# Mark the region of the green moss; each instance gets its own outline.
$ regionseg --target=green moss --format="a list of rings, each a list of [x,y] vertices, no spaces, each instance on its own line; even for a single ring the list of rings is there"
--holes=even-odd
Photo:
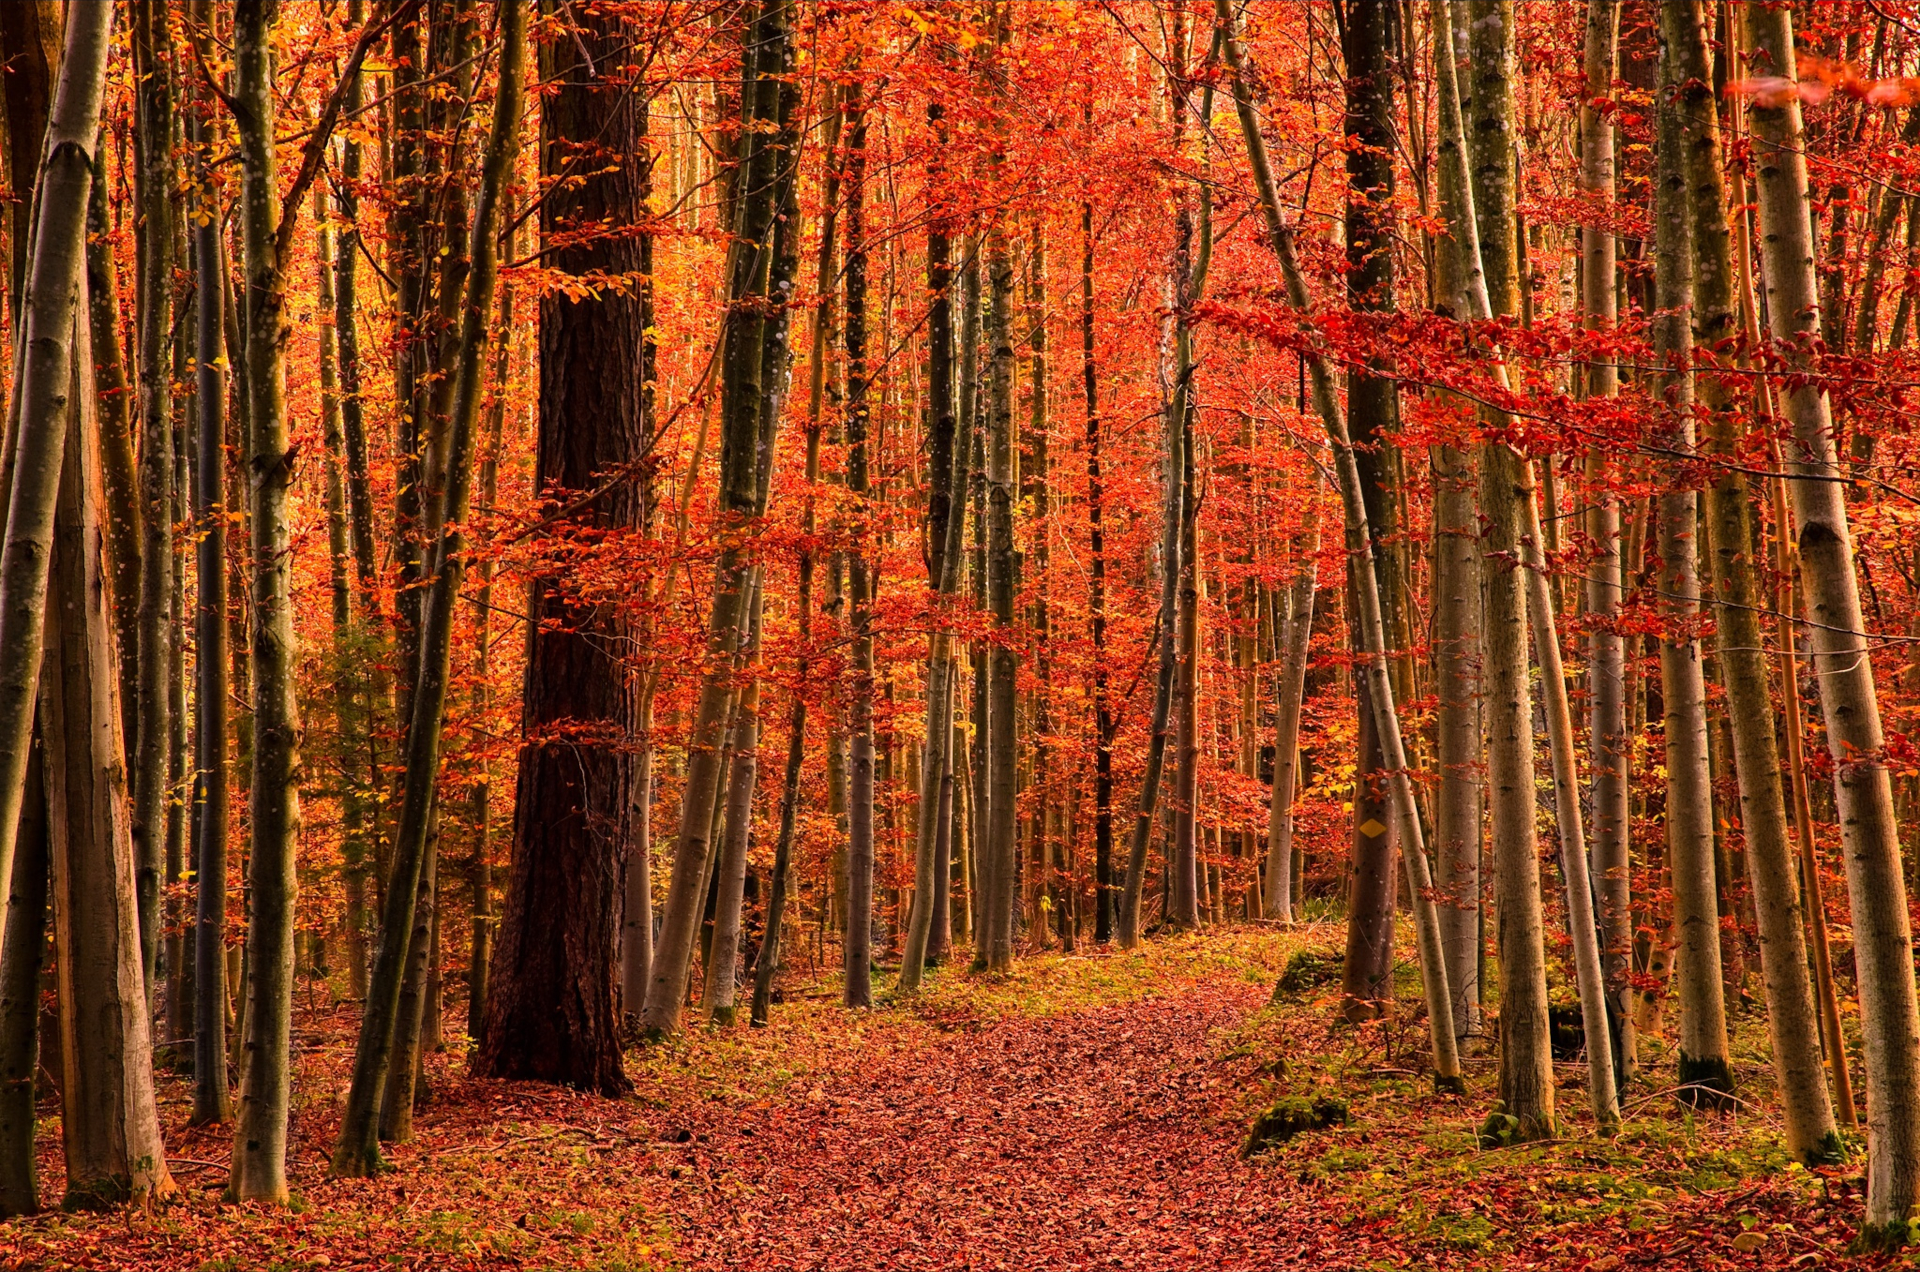
[[[1809,1166],[1838,1165],[1844,1163],[1848,1156],[1846,1147],[1837,1131],[1830,1130],[1807,1154],[1804,1164]]]
[[[1478,1130],[1476,1138],[1479,1147],[1483,1149],[1506,1147],[1521,1141],[1521,1124],[1518,1118],[1507,1112],[1504,1101],[1496,1100]]]
[[[1337,1097],[1324,1095],[1316,1097],[1284,1096],[1255,1118],[1241,1152],[1243,1158],[1251,1157],[1288,1141],[1300,1133],[1349,1123],[1350,1115],[1348,1104]]]
[[[1344,952],[1325,952],[1304,949],[1293,952],[1274,988],[1271,1001],[1277,1003],[1332,982],[1341,976],[1344,966]]]

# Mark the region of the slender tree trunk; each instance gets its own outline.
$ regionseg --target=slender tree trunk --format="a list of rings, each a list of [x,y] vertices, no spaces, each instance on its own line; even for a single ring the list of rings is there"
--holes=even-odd
[[[723,439],[720,512],[723,521],[742,522],[754,515],[758,505],[760,441],[771,438],[777,420],[761,421],[767,318],[764,296],[772,268],[775,210],[787,202],[793,170],[782,154],[790,148],[780,79],[791,67],[788,0],[762,0],[749,35],[750,58],[743,72],[741,192],[736,242],[729,258],[728,305],[721,360]],[[654,1038],[677,1032],[707,887],[713,822],[721,783],[736,650],[742,635],[751,565],[740,547],[727,547],[716,561],[708,638],[708,657],[690,735],[689,758],[668,893],[645,1000],[645,1029]]]
[[[1603,955],[1614,1023],[1618,1075],[1629,1080],[1638,1069],[1630,979],[1634,936],[1628,801],[1632,737],[1627,727],[1624,639],[1616,625],[1625,593],[1619,500],[1610,490],[1611,463],[1602,449],[1596,448],[1586,464],[1592,490],[1585,523],[1593,557],[1589,565],[1585,607],[1593,618],[1589,639],[1589,744],[1592,757],[1591,801],[1593,820],[1590,854],[1604,947]],[[1610,206],[1615,196],[1614,124],[1598,103],[1611,99],[1617,59],[1620,10],[1618,0],[1589,0],[1584,55],[1586,101],[1581,105],[1581,188],[1594,200]],[[1604,226],[1588,224],[1581,229],[1582,324],[1587,331],[1611,334],[1617,323],[1616,242]],[[1609,361],[1584,362],[1584,394],[1601,400],[1618,396],[1619,368]]]
[[[719,864],[713,930],[705,962],[702,1007],[709,1022],[725,1026],[734,1023],[744,888],[752,828],[760,730],[759,709],[761,685],[751,669],[750,678],[740,694],[733,728],[731,773],[728,780],[725,832]],[[758,638],[764,601],[764,576],[757,574],[749,620],[749,645],[744,657],[749,664],[758,663]]]
[[[103,138],[96,146],[87,222],[86,273],[91,343],[96,352],[93,383],[100,410],[105,522],[125,736],[133,738],[137,731],[140,581],[142,526],[132,421],[134,398],[120,344],[120,309],[113,229],[108,212],[109,191]],[[36,153],[45,129],[44,89],[39,120],[18,122],[11,127],[9,144]],[[31,72],[31,60],[8,50],[6,83]]]
[[[1696,633],[1699,608],[1697,492],[1669,486],[1657,496],[1661,611],[1660,662],[1667,763],[1666,830],[1673,908],[1676,983],[1680,1009],[1679,1080],[1691,1099],[1713,1105],[1733,1086],[1727,1041],[1714,867],[1714,836],[1702,645]],[[1691,231],[1681,150],[1684,146],[1682,109],[1667,98],[1681,87],[1680,70],[1670,63],[1671,49],[1664,44],[1657,114],[1655,205],[1655,311],[1652,320],[1655,362],[1659,363],[1655,443],[1677,454],[1691,454],[1695,441],[1691,314],[1694,305]]]
[[[142,969],[150,998],[160,949],[160,898],[167,802],[168,748],[172,733],[168,712],[171,623],[174,447],[169,353],[174,236],[172,227],[171,78],[172,44],[164,5],[148,3],[136,6],[133,48],[139,88],[136,113],[137,185],[141,245],[138,312],[142,558],[138,623],[138,703],[132,775],[134,839]]]
[[[40,1208],[35,1132],[37,1120],[37,1076],[40,1065],[41,982],[49,896],[49,834],[42,748],[36,743],[30,756],[16,852],[8,896],[4,936],[0,936],[0,1218],[33,1213]]]
[[[1099,407],[1095,320],[1093,204],[1090,197],[1081,203],[1081,304],[1080,319],[1088,481],[1086,506],[1089,530],[1089,623],[1093,654],[1093,704],[1095,727],[1095,830],[1096,943],[1105,944],[1113,940],[1116,908],[1113,849],[1113,743],[1116,727],[1110,696],[1106,656],[1107,612],[1102,442],[1104,429]],[[1083,121],[1090,135],[1094,124],[1091,86],[1084,103]]]
[[[1771,697],[1758,607],[1764,598],[1755,578],[1751,494],[1744,472],[1731,465],[1718,469],[1707,495],[1715,601],[1716,640],[1740,789],[1741,824],[1760,935],[1774,1068],[1785,1108],[1789,1149],[1807,1165],[1836,1161],[1841,1151],[1823,1071],[1817,1011],[1809,978],[1793,850],[1789,844]],[[1660,12],[1662,46],[1674,65],[1671,74],[1682,124],[1682,169],[1688,201],[1694,279],[1693,344],[1714,353],[1738,336],[1732,253],[1727,221],[1718,118],[1701,0],[1671,0]],[[1698,380],[1698,399],[1705,409],[1708,452],[1732,461],[1737,451],[1736,425],[1724,380],[1709,368]]]
[[[497,226],[514,145],[524,80],[526,12],[518,5],[501,9],[499,84],[469,241],[472,265],[461,310],[461,332],[452,372],[456,378],[446,449],[444,504],[421,632],[420,675],[407,734],[404,797],[385,899],[376,958],[356,1049],[352,1080],[331,1167],[335,1175],[362,1176],[379,1169],[378,1113],[387,1081],[411,1081],[410,1073],[387,1070],[398,1031],[403,968],[414,918],[415,893],[426,865],[432,797],[438,774],[455,600],[464,576],[466,544],[464,529],[471,487],[473,439],[484,379],[480,366],[498,269]]]
[[[1292,811],[1299,787],[1299,740],[1317,588],[1320,524],[1316,497],[1306,504],[1307,521],[1301,531],[1293,581],[1287,593],[1284,623],[1276,633],[1280,663],[1275,682],[1275,731],[1273,776],[1270,791],[1268,838],[1263,912],[1266,918],[1292,922],[1302,899],[1292,893],[1295,824]]]
[[[852,675],[848,690],[850,747],[848,771],[847,910],[843,952],[844,1003],[851,1007],[871,1006],[870,970],[874,873],[874,660],[872,622],[874,560],[871,522],[869,370],[866,349],[868,256],[865,238],[865,192],[867,121],[858,85],[848,87],[846,110],[850,120],[846,183],[847,244],[846,248],[844,341],[847,363],[846,444],[846,485],[853,504],[855,546],[849,556],[849,599],[853,642]]]
[[[963,488],[965,466],[955,462],[957,428],[950,226],[943,216],[930,222],[928,232],[928,373],[930,402],[929,477],[927,536],[930,582],[943,606],[958,588],[964,505],[955,501],[955,492]],[[950,844],[951,799],[943,795],[950,785],[954,701],[952,637],[943,625],[930,636],[925,686],[926,739],[921,758],[920,806],[924,813],[917,821],[913,896],[897,989],[902,995],[917,991],[928,958],[938,953],[931,938],[945,904],[944,878],[951,865],[942,843]],[[928,109],[943,144],[945,135],[939,102]],[[943,171],[936,166],[929,178],[943,194]]]
[[[380,664],[375,642],[378,616],[374,596],[372,518],[360,384],[357,295],[359,241],[357,184],[361,176],[360,144],[350,135],[344,140],[339,189],[334,197],[332,221],[322,229],[323,243],[332,253],[321,261],[320,300],[331,307],[332,325],[322,331],[323,344],[331,343],[336,380],[334,431],[327,440],[330,547],[337,562],[333,581],[336,630],[345,640],[336,644],[336,708],[341,719],[340,758],[343,877],[346,905],[344,930],[350,994],[363,1002],[366,994],[368,908],[366,896],[369,863],[379,858],[375,846],[377,784],[373,775],[375,676],[367,667]],[[357,114],[364,98],[357,70],[347,81],[344,111]],[[351,0],[349,25],[363,23],[362,0]],[[358,586],[358,600],[348,589],[348,557]],[[327,216],[324,203],[317,203],[316,219]]]
[[[1389,672],[1384,621],[1357,463],[1326,357],[1316,348],[1307,358],[1316,409],[1328,434],[1342,499],[1349,570],[1357,575],[1358,616],[1362,631],[1376,726],[1381,736],[1413,910],[1437,1085],[1450,1091],[1463,1089],[1422,824],[1415,800]],[[1310,296],[1294,252],[1292,228],[1286,224],[1247,77],[1231,0],[1216,0],[1216,13],[1232,77],[1236,107],[1272,249],[1280,267],[1290,309],[1304,317],[1310,310]]]
[[[1871,1243],[1902,1244],[1911,1239],[1907,1218],[1920,1196],[1920,1017],[1916,1013],[1907,900],[1872,664],[1860,601],[1828,399],[1816,381],[1806,377],[1822,327],[1815,286],[1804,138],[1797,95],[1755,102],[1752,117],[1768,329],[1792,378],[1784,399],[1793,434],[1787,460],[1808,622],[1831,752],[1852,909],[1869,1101],[1869,1162],[1864,1237]],[[1746,14],[1751,33],[1754,74],[1796,76],[1792,15],[1786,8],[1756,8]]]
[[[468,1035],[470,1047],[477,1048],[483,1035],[491,955],[496,918],[492,909],[492,775],[490,759],[481,753],[469,795],[473,840],[470,866],[471,926],[468,977]],[[512,358],[514,289],[503,287],[492,380],[494,397],[488,408],[487,439],[481,465],[482,507],[495,508]],[[473,711],[484,728],[493,710],[491,667],[494,562],[488,557],[478,562],[479,581],[474,600],[475,655]],[[509,227],[504,253],[507,260],[517,259],[518,227]],[[641,762],[638,754],[631,760],[636,766]]]
[[[1005,972],[1012,964],[1018,843],[1016,753],[1018,731],[1016,673],[1017,658],[1012,645],[1017,586],[1012,510],[1018,483],[1012,402],[1014,361],[1010,316],[1013,287],[1013,267],[1004,226],[996,222],[987,232],[989,298],[986,337],[988,356],[987,538],[986,583],[988,606],[998,637],[989,650],[986,730],[988,817],[982,852],[986,873],[983,886],[980,949],[988,971]]]
[[[152,1078],[150,1016],[140,958],[133,847],[129,823],[125,768],[99,511],[100,479],[96,419],[80,368],[89,358],[85,325],[73,315],[69,290],[68,322],[78,337],[66,391],[73,416],[64,433],[50,578],[51,593],[59,602],[47,607],[46,637],[51,654],[42,679],[40,714],[47,747],[46,780],[61,1035],[63,1131],[66,1151],[67,1208],[100,1206],[175,1191],[164,1157]],[[69,30],[67,72],[84,72],[89,56],[73,39]],[[72,92],[64,74],[56,118]],[[39,255],[51,235],[43,217]],[[46,283],[36,261],[35,286]]]
[[[1480,446],[1478,491],[1482,518],[1484,695],[1500,971],[1500,1065],[1498,1109],[1508,1136],[1525,1141],[1554,1135],[1555,1105],[1550,1051],[1534,781],[1535,750],[1528,670],[1528,620],[1525,582],[1518,572],[1530,487],[1522,458],[1502,442]],[[1458,192],[1459,204],[1451,210],[1467,319],[1513,316],[1520,305],[1513,199],[1512,138],[1513,8],[1506,0],[1475,0],[1463,15],[1469,24],[1466,52],[1472,72],[1470,113],[1451,57],[1439,61],[1442,163],[1456,167],[1450,187]],[[1435,31],[1448,32],[1450,15],[1435,4]],[[1443,47],[1456,47],[1450,32]]]
[[[20,814],[43,647],[48,573],[72,385],[77,290],[82,280],[86,218],[112,17],[110,6],[77,6],[68,23],[58,85],[40,165],[30,287],[20,308],[24,358],[13,389],[16,430],[4,546],[0,548],[0,876],[11,879],[14,842]],[[22,252],[16,224],[15,252]]]
[[[226,1122],[232,1115],[227,1062],[227,1017],[229,1002],[226,953],[227,841],[229,820],[228,745],[229,678],[226,469],[225,294],[218,214],[211,179],[211,93],[201,95],[187,117],[187,138],[195,159],[193,228],[196,283],[195,341],[197,426],[194,511],[196,523],[195,758],[200,804],[195,846],[195,928],[194,1125]],[[201,0],[194,13],[195,39],[205,41],[209,7]]]
[[[1163,411],[1163,516],[1160,562],[1160,596],[1155,638],[1158,649],[1158,666],[1146,761],[1120,898],[1119,943],[1126,950],[1137,945],[1141,935],[1140,910],[1153,823],[1158,806],[1175,692],[1177,664],[1176,637],[1186,485],[1184,477],[1185,450],[1180,420],[1184,418],[1184,385],[1176,381],[1174,391],[1182,397]]]

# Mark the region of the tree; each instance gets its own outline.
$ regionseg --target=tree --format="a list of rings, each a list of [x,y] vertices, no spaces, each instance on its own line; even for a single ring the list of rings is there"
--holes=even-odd
[[[13,443],[8,459],[12,471],[4,545],[0,547],[0,875],[11,879],[43,647],[47,583],[55,507],[65,449],[74,340],[73,320],[84,252],[85,226],[112,14],[102,8],[82,6],[72,12],[40,167],[38,208],[32,240],[31,282],[22,302],[25,353],[12,390]]]
[[[1327,433],[1342,501],[1346,549],[1361,628],[1375,726],[1379,733],[1414,912],[1424,996],[1428,1012],[1436,1086],[1444,1090],[1463,1090],[1445,969],[1420,816],[1415,801],[1390,678],[1379,585],[1373,567],[1363,491],[1355,454],[1324,353],[1311,345],[1301,352],[1311,378],[1314,407]],[[1216,14],[1231,75],[1236,108],[1270,244],[1280,268],[1288,307],[1295,321],[1302,323],[1311,306],[1307,285],[1294,251],[1292,227],[1285,220],[1255,106],[1231,0],[1216,0]]]
[[[1544,943],[1536,844],[1534,774],[1535,751],[1528,669],[1528,621],[1525,582],[1518,572],[1525,504],[1532,499],[1531,482],[1520,456],[1507,444],[1490,438],[1479,446],[1479,498],[1482,521],[1484,682],[1495,900],[1501,953],[1499,1102],[1516,1139],[1540,1138],[1553,1134],[1554,1098],[1548,1031]],[[1467,24],[1468,79],[1458,83],[1458,128],[1445,104],[1451,62],[1441,69],[1441,126],[1469,166],[1470,179],[1458,182],[1465,203],[1456,217],[1463,235],[1469,214],[1475,223],[1479,265],[1493,316],[1514,316],[1519,306],[1512,191],[1512,137],[1513,7],[1507,0],[1474,0],[1462,15]],[[1457,47],[1449,34],[1443,47]]]
[[[43,670],[39,710],[47,751],[45,771],[55,922],[54,952],[59,1000],[62,1110],[69,1210],[160,1196],[175,1190],[163,1151],[151,1066],[150,1013],[141,959],[133,846],[128,812],[126,766],[102,545],[98,424],[80,367],[88,361],[87,326],[73,319],[71,284],[67,284],[69,327],[77,337],[65,401],[73,415],[64,433],[51,559],[47,636],[52,655]],[[54,119],[61,120],[92,66],[96,76],[105,59],[74,38],[87,21],[72,21]],[[53,285],[35,262],[34,286]],[[45,217],[39,222],[42,246],[52,237]]]
[[[727,308],[720,356],[722,437],[720,516],[737,528],[761,507],[761,456],[770,458],[778,420],[762,418],[762,374],[769,355],[765,299],[773,261],[775,212],[787,202],[786,184],[794,179],[786,137],[779,126],[783,79],[792,64],[789,0],[761,0],[746,43],[751,55],[742,77],[737,242],[729,257]],[[707,635],[707,657],[690,737],[692,741],[667,898],[651,967],[643,1021],[648,1034],[659,1037],[677,1032],[708,883],[716,805],[720,794],[726,730],[731,713],[733,664],[745,627],[753,567],[743,546],[733,542],[716,559]]]
[[[352,1083],[329,1169],[337,1176],[365,1176],[379,1169],[379,1108],[389,1080],[412,1081],[411,1068],[388,1073],[400,1021],[403,967],[413,935],[415,901],[426,863],[431,808],[439,770],[455,601],[464,576],[467,546],[465,525],[471,488],[474,436],[484,381],[481,360],[499,268],[497,235],[524,87],[526,14],[519,5],[501,10],[498,86],[467,249],[471,265],[460,306],[460,327],[451,367],[455,381],[446,437],[443,501],[437,517],[431,579],[422,611],[419,672],[406,739],[403,802],[394,844],[376,956],[356,1047]],[[377,28],[369,26],[355,52],[363,52]]]
[[[1754,99],[1751,117],[1768,333],[1773,355],[1790,378],[1781,388],[1792,442],[1785,447],[1806,614],[1834,771],[1853,919],[1868,1090],[1869,1181],[1863,1238],[1873,1244],[1903,1244],[1911,1239],[1906,1218],[1920,1197],[1920,1028],[1910,959],[1911,936],[1890,778],[1882,758],[1883,735],[1845,502],[1839,483],[1830,403],[1820,384],[1806,375],[1813,366],[1810,347],[1823,329],[1814,271],[1804,135],[1798,94]],[[1771,73],[1793,84],[1797,74],[1792,14],[1768,7],[1747,13],[1754,73]]]
[[[1661,606],[1660,661],[1668,782],[1665,813],[1680,1017],[1679,1081],[1695,1099],[1711,1105],[1732,1088],[1722,983],[1719,921],[1716,900],[1713,821],[1702,645],[1695,631],[1699,602],[1697,493],[1684,483],[1674,483],[1656,497]],[[1693,353],[1688,317],[1694,306],[1691,228],[1682,162],[1682,109],[1672,98],[1681,83],[1669,43],[1663,43],[1658,89],[1654,220],[1655,312],[1650,318],[1660,397],[1653,444],[1680,455],[1691,453],[1695,443]]]
[[[210,161],[212,97],[202,94],[186,118],[187,137],[193,153],[193,251],[196,277],[195,338],[197,429],[193,508],[196,523],[195,722],[195,768],[198,773],[194,929],[195,1000],[193,1124],[222,1123],[232,1118],[226,1055],[229,994],[226,957],[229,799],[227,752],[229,691],[226,466],[226,362],[223,351],[225,284]],[[196,51],[205,58],[211,7],[200,3],[192,15]]]
[[[173,574],[174,448],[169,355],[173,280],[172,43],[165,6],[149,1],[136,6],[133,39],[135,69],[139,78],[137,128],[140,259],[139,304],[140,493],[142,538],[137,646],[137,733],[133,769],[133,815],[142,969],[150,990],[158,967],[161,883],[168,798]]]
[[[534,617],[522,709],[529,735],[519,754],[512,861],[475,1071],[491,1077],[533,1078],[614,1094],[625,1091],[612,982],[630,777],[633,693],[613,650],[623,628],[614,597],[575,596],[563,577],[537,583],[530,611]],[[583,526],[638,527],[650,497],[644,283],[579,297],[551,290],[542,299],[536,487],[576,508],[582,491],[599,497],[574,514]],[[584,242],[553,254],[548,265],[574,275],[639,275],[651,165],[647,158],[645,88],[611,56],[639,36],[632,20],[599,11],[572,12],[569,34],[542,42],[541,80],[558,86],[543,102],[541,155],[554,191],[541,203],[542,231],[550,241],[584,236]],[[601,224],[634,227],[616,237],[590,232]]]
[[[1821,1063],[1821,1042],[1807,960],[1794,859],[1789,840],[1759,607],[1763,597],[1755,576],[1752,500],[1745,473],[1732,463],[1737,453],[1736,425],[1725,381],[1710,366],[1696,378],[1697,399],[1704,409],[1708,452],[1724,461],[1707,493],[1717,652],[1726,696],[1741,797],[1741,821],[1759,930],[1775,1073],[1786,1110],[1788,1147],[1806,1164],[1833,1161],[1841,1150]],[[1674,63],[1672,76],[1683,135],[1682,165],[1688,199],[1694,278],[1693,344],[1714,357],[1736,337],[1735,278],[1727,218],[1718,112],[1712,91],[1705,9],[1697,0],[1677,0],[1661,8],[1661,41]]]

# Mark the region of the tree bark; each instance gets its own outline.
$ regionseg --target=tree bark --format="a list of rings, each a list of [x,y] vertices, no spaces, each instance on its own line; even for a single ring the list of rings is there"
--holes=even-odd
[[[42,747],[36,743],[29,758],[26,793],[9,891],[4,936],[0,936],[0,1218],[28,1214],[40,1209],[35,1133],[37,1118],[37,1075],[40,1065],[40,987],[45,944],[50,872],[47,809]]]
[[[1593,820],[1590,854],[1603,940],[1606,977],[1613,1010],[1618,1075],[1630,1080],[1638,1068],[1630,979],[1634,933],[1630,844],[1629,773],[1633,742],[1627,726],[1625,641],[1616,625],[1625,593],[1619,500],[1609,489],[1612,464],[1598,447],[1586,462],[1592,494],[1585,522],[1591,550],[1585,606],[1593,619],[1589,639],[1589,742],[1592,758],[1591,800]],[[1580,115],[1581,189],[1608,208],[1616,197],[1613,122],[1599,104],[1612,98],[1617,58],[1620,12],[1619,0],[1589,0],[1584,50],[1585,96]],[[1615,237],[1602,225],[1588,224],[1581,229],[1582,325],[1589,332],[1612,334],[1618,322]],[[1601,400],[1618,396],[1619,367],[1608,360],[1584,362],[1584,395]]]
[[[226,951],[227,843],[229,821],[228,724],[229,680],[226,468],[225,283],[210,165],[210,92],[198,99],[186,119],[187,137],[197,165],[192,216],[196,278],[196,438],[194,510],[196,522],[195,758],[200,804],[195,846],[195,999],[193,1125],[222,1123],[232,1118],[227,1059],[227,1016],[229,1004]],[[205,41],[209,7],[201,0],[192,16],[196,40]]]
[[[96,352],[93,383],[100,413],[105,520],[124,731],[131,738],[137,730],[140,581],[142,526],[132,421],[134,398],[120,344],[120,309],[113,229],[108,213],[104,139],[96,145],[87,219],[86,275],[91,344]],[[9,145],[35,152],[46,126],[44,103],[40,119],[10,129]],[[18,75],[29,73],[30,59],[9,55],[8,87]]]
[[[30,288],[21,306],[24,356],[13,390],[17,421],[4,546],[0,548],[0,877],[10,878],[42,657],[54,515],[71,402],[75,305],[84,254],[85,228],[112,16],[110,6],[77,6],[68,25],[58,87],[40,163]],[[15,254],[24,250],[16,234]]]
[[[58,604],[47,606],[48,659],[40,694],[55,917],[55,955],[60,1006],[63,1130],[66,1150],[67,1208],[101,1206],[175,1191],[164,1157],[151,1072],[150,1017],[141,963],[125,764],[99,510],[100,490],[97,421],[79,369],[88,359],[86,329],[69,308],[69,327],[79,335],[67,386],[73,414],[64,434],[50,580]],[[91,59],[69,30],[67,69],[83,74]],[[64,77],[56,118],[70,94]],[[43,218],[41,248],[51,237]],[[36,289],[45,281],[36,262]]]
[[[612,979],[628,842],[634,701],[618,651],[623,625],[612,601],[575,600],[562,582],[535,583],[522,715],[528,735],[520,753],[511,871],[491,969],[476,1074],[540,1080],[613,1095],[629,1088],[622,1067]],[[541,301],[536,489],[562,500],[615,479],[619,484],[576,519],[610,531],[641,526],[650,494],[645,301],[638,284],[577,299],[550,290]],[[629,19],[549,5],[572,28],[565,38],[542,42],[541,81],[559,86],[543,107],[541,153],[550,179],[582,166],[596,175],[557,186],[541,207],[544,237],[575,235],[596,225],[643,226],[650,183],[643,90],[613,55],[637,34]],[[601,234],[552,255],[549,264],[570,274],[635,275],[643,266],[638,236]]]
[[[764,0],[754,14],[741,95],[741,180],[736,241],[729,256],[728,303],[721,358],[723,442],[721,459],[720,516],[728,524],[745,523],[759,508],[761,451],[770,459],[777,420],[762,420],[767,321],[765,297],[773,262],[775,210],[787,206],[793,166],[782,157],[791,151],[781,78],[791,70],[789,0]],[[725,758],[726,731],[733,696],[734,656],[742,636],[751,566],[742,547],[728,546],[716,560],[708,634],[708,657],[690,734],[688,768],[666,902],[649,978],[643,1018],[648,1035],[658,1038],[677,1032],[707,887],[712,829]]]
[[[1869,1102],[1869,1162],[1864,1237],[1871,1243],[1902,1244],[1911,1239],[1907,1216],[1920,1197],[1920,1017],[1916,1014],[1911,937],[1898,836],[1872,664],[1860,601],[1828,399],[1817,381],[1808,377],[1823,324],[1815,287],[1804,139],[1798,97],[1789,92],[1778,101],[1755,101],[1751,118],[1769,331],[1790,376],[1784,402],[1793,433],[1786,455],[1810,632],[1831,753],[1852,910]],[[1792,14],[1784,8],[1755,8],[1748,13],[1755,73],[1796,77]]]
[[[138,636],[136,739],[132,773],[134,837],[142,970],[151,996],[160,947],[160,897],[167,804],[168,750],[172,733],[169,716],[174,450],[169,360],[174,235],[172,225],[172,46],[165,6],[147,2],[136,7],[132,46],[138,83],[136,114],[137,196],[139,205],[138,356],[141,439],[139,479],[142,535]]]

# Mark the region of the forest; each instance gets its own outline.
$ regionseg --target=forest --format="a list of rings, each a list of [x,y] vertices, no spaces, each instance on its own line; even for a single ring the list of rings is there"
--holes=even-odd
[[[0,823],[0,1267],[38,1268],[1782,1268],[1903,1266],[1920,1255],[1920,1017],[1911,905],[1920,865],[1920,0],[7,0],[0,9]]]

